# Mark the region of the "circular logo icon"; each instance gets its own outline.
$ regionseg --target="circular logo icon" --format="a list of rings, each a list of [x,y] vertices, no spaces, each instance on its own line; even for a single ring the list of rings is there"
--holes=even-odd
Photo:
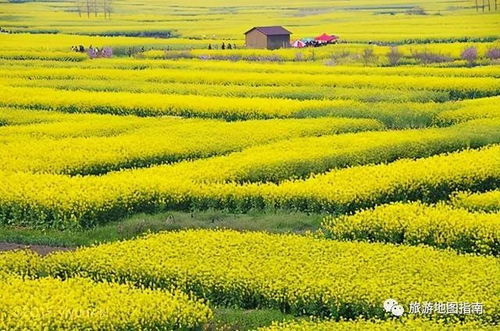
[[[387,312],[391,312],[392,307],[398,304],[396,300],[392,299],[388,299],[384,301],[383,306],[385,311]]]
[[[383,304],[384,310],[393,314],[394,316],[399,317],[403,315],[404,313],[404,308],[401,304],[400,306],[397,301],[393,299],[390,298],[390,299],[385,300]]]
[[[404,307],[401,305],[397,304],[393,306],[392,307],[391,311],[393,315],[399,317],[403,315],[404,313]]]

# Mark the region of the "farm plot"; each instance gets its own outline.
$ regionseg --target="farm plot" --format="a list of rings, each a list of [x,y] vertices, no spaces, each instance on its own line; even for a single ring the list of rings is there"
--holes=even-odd
[[[129,286],[112,283],[94,283],[87,279],[80,279],[76,278],[63,281],[50,278],[33,279],[32,280],[9,276],[0,280],[0,291],[5,296],[0,305],[2,312],[0,316],[0,328],[5,329],[41,329],[45,328],[58,329],[151,329],[164,330],[196,328],[208,322],[214,314],[203,302],[192,300],[184,293],[138,289]]]
[[[158,211],[172,209],[190,210],[211,208],[238,211],[247,211],[251,209],[282,209],[338,213],[343,213],[394,201],[420,200],[435,202],[446,198],[455,191],[463,190],[482,191],[494,189],[498,186],[500,178],[498,144],[478,150],[469,150],[414,160],[404,159],[387,164],[367,165],[335,169],[303,179],[289,179],[278,183],[268,182],[255,183],[221,182],[227,174],[222,167],[219,173],[210,171],[210,161],[183,162],[169,166],[161,166],[110,173],[104,176],[71,177],[62,175],[0,171],[0,177],[4,184],[0,192],[0,215],[4,224],[13,224],[46,227],[87,227],[117,219],[133,212]],[[257,167],[248,174],[256,173],[262,166],[254,163]],[[340,153],[339,160],[345,157]]]
[[[238,305],[245,307],[273,306],[298,314],[351,318],[358,316],[388,318],[379,303],[392,295],[407,306],[411,300],[422,301],[451,301],[482,302],[488,308],[482,316],[472,315],[468,319],[491,321],[497,310],[493,302],[498,294],[494,279],[499,270],[492,257],[460,256],[450,252],[439,251],[427,248],[399,247],[377,244],[355,243],[343,243],[291,235],[272,235],[260,233],[240,233],[232,231],[184,231],[186,232],[152,235],[137,240],[84,249],[73,253],[61,253],[51,256],[44,261],[49,274],[62,277],[85,276],[98,280],[130,281],[155,288],[173,285],[186,291],[191,291],[213,302]],[[416,270],[427,282],[414,282]]]
[[[0,29],[0,237],[11,245],[48,244],[51,251],[63,245],[65,250],[41,256],[29,250],[0,252],[0,329],[177,330],[492,330],[498,327],[500,214],[500,51],[497,6],[482,8],[470,1],[446,2],[391,0],[383,4],[359,0],[344,2],[291,0],[219,1],[132,0],[95,2],[17,1],[1,2]],[[245,48],[243,32],[255,25],[283,25],[293,31],[292,39],[311,37],[324,32],[341,35],[338,43],[322,47],[288,48],[274,50]],[[387,300],[397,302],[398,314],[384,307]]]

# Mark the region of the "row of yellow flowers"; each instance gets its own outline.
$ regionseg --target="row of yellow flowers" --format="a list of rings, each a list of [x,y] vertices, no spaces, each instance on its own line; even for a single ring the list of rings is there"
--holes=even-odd
[[[468,100],[461,102],[459,107],[442,111],[434,118],[434,122],[438,125],[449,125],[455,123],[467,121],[480,118],[500,118],[500,97],[495,97],[473,100]]]
[[[483,324],[477,321],[471,321],[463,323],[448,323],[441,321],[412,318],[404,319],[399,319],[395,318],[390,320],[380,320],[374,319],[368,320],[360,319],[351,321],[317,320],[305,320],[277,323],[273,323],[271,326],[259,328],[258,331],[329,331],[333,330],[344,331],[360,330],[373,331],[399,331],[414,330],[437,331],[453,331],[457,330],[464,331],[473,330],[480,331],[495,330],[496,326]]]
[[[365,119],[320,118],[314,119],[257,120],[240,122],[225,122],[209,120],[168,118],[106,117],[106,121],[98,115],[68,115],[66,120],[46,123],[0,127],[0,138],[4,145],[0,157],[2,170],[70,174],[100,174],[129,167],[143,167],[158,164],[219,155],[231,152],[236,152],[223,157],[214,157],[191,164],[192,172],[199,168],[204,168],[200,178],[212,181],[277,181],[325,171],[334,168],[372,163],[389,162],[399,158],[422,157],[469,147],[479,147],[494,143],[500,143],[499,120],[478,120],[447,128],[442,128],[394,131],[358,132],[369,130],[381,130],[383,125],[373,120]],[[339,134],[353,131],[358,133]]]
[[[496,276],[500,271],[494,257],[462,256],[454,253],[426,248],[377,244],[341,242],[298,235],[277,235],[255,232],[189,230],[151,235],[133,240],[80,249],[74,252],[52,254],[43,260],[44,273],[65,278],[79,276],[88,277],[98,281],[129,282],[153,288],[169,288],[173,286],[180,290],[190,292],[215,304],[232,305],[247,308],[274,307],[290,313],[343,318],[366,317],[391,318],[391,314],[384,311],[383,302],[390,297],[407,307],[411,302],[479,302],[483,304],[483,313],[459,316],[466,320],[480,320],[485,323],[492,323],[499,309],[497,303],[499,290]],[[455,320],[458,316],[452,315],[444,316],[435,311],[431,317]]]
[[[311,174],[322,173],[329,170],[368,164],[386,163],[405,158],[422,158],[436,154],[454,151],[467,148],[476,148],[495,143],[500,143],[500,119],[492,120],[477,120],[446,128],[441,128],[350,133],[333,135],[325,135],[321,137],[309,137],[295,138],[252,147],[224,156],[207,159],[192,163],[189,172],[193,173],[195,179],[200,181],[219,182],[228,182],[233,181],[242,183],[255,182],[278,182],[289,179],[306,178]],[[198,167],[205,170],[199,174],[195,174]]]
[[[496,212],[500,210],[500,190],[498,189],[482,193],[460,192],[456,194],[452,197],[452,202],[454,206],[474,211]]]
[[[79,77],[82,75],[82,69],[92,69],[93,76],[99,73],[101,69],[117,69],[138,75],[137,77],[147,77],[148,72],[158,73],[157,69],[182,70],[186,72],[193,71],[199,71],[217,73],[225,73],[229,72],[236,73],[271,73],[276,74],[307,73],[307,75],[359,75],[394,76],[453,77],[498,77],[500,73],[498,66],[478,66],[470,68],[456,67],[444,68],[429,66],[379,67],[349,66],[326,66],[323,62],[292,63],[248,62],[218,61],[214,60],[210,61],[187,59],[163,60],[154,60],[137,58],[133,59],[120,57],[99,61],[87,61],[76,63],[53,61],[49,58],[44,60],[0,60],[0,70],[14,69],[24,76],[27,72],[33,75],[41,75],[51,70],[56,76],[61,75],[66,71],[56,70],[65,68]],[[111,77],[116,76],[117,71],[103,71]],[[7,76],[15,78],[15,73],[10,72]],[[253,51],[274,53],[264,50],[251,50]],[[141,73],[137,70],[147,70],[146,73]],[[42,77],[50,77],[46,75]]]
[[[305,179],[286,180],[279,183],[252,183],[220,182],[221,176],[214,182],[207,167],[197,165],[206,161],[183,162],[173,165],[121,171],[101,176],[72,177],[50,174],[35,174],[5,171],[0,171],[0,217],[2,223],[46,227],[61,227],[90,226],[122,217],[133,212],[172,209],[198,209],[213,208],[239,211],[251,209],[274,208],[284,208],[293,210],[316,211],[343,213],[394,201],[419,200],[433,202],[447,198],[452,192],[461,190],[482,191],[497,188],[500,180],[500,147],[496,145],[478,150],[469,150],[414,160],[405,159],[386,164],[358,166],[344,169],[337,169]],[[207,177],[200,176],[207,171]]]
[[[375,241],[411,245],[426,245],[441,248],[451,248],[460,252],[499,255],[500,251],[500,213],[470,212],[464,209],[456,209],[448,205],[440,204],[433,206],[429,206],[419,203],[394,203],[392,204],[379,206],[374,209],[361,211],[351,216],[327,217],[323,220],[321,232],[326,238],[350,241],[354,240],[374,242]]]
[[[0,50],[0,60],[19,60],[26,61],[33,60],[56,61],[62,61],[77,62],[86,60],[89,58],[87,54],[67,51],[68,52],[60,51],[39,51],[17,50]]]
[[[213,313],[206,304],[179,291],[170,292],[163,290],[137,289],[132,286],[106,282],[100,283],[94,283],[89,279],[73,278],[63,281],[51,278],[25,279],[13,276],[2,276],[0,280],[0,291],[2,298],[0,302],[0,329],[5,330],[157,330],[192,329],[199,328],[207,323],[213,317]]]
[[[352,321],[303,321],[273,325],[261,330],[323,330],[357,328],[372,330],[405,330],[409,328],[423,328],[431,330],[479,329],[492,330],[498,311],[498,285],[494,277],[500,271],[493,257],[463,256],[430,248],[332,241],[308,236],[243,233],[228,231],[191,230],[152,235],[128,241],[78,249],[74,252],[55,253],[43,258],[28,251],[0,253],[0,292],[7,296],[0,304],[0,327],[8,329],[68,328],[113,329],[189,329],[199,327],[209,322],[213,314],[203,301],[193,298],[193,294],[216,305],[231,305],[247,308],[274,307],[293,314],[332,317],[336,319],[369,318]],[[385,312],[383,304],[387,298],[396,298],[409,315],[409,305],[431,303],[481,304],[481,312],[445,315],[436,309],[408,318],[394,319],[390,312]],[[413,270],[419,270],[417,280]]]
[[[229,85],[219,85],[195,83],[180,83],[172,82],[162,83],[137,80],[111,79],[102,80],[84,79],[67,80],[63,78],[59,79],[46,79],[40,78],[27,80],[22,78],[9,78],[8,85],[15,87],[45,87],[63,90],[76,90],[143,93],[179,94],[210,96],[241,97],[248,97],[283,98],[299,100],[316,99],[346,99],[367,102],[389,102],[393,103],[412,102],[443,102],[451,100],[449,94],[445,91],[392,89],[380,87],[337,87],[333,89],[327,86],[259,86]]]
[[[0,139],[4,144],[0,152],[0,169],[5,170],[71,174],[99,174],[128,167],[146,167],[151,165],[212,156],[237,151],[248,147],[280,140],[299,137],[329,135],[339,133],[382,129],[383,125],[375,120],[367,119],[325,118],[310,119],[256,120],[233,122],[210,120],[171,118],[142,118],[130,116],[108,116],[68,114],[59,121],[22,125],[15,125],[0,127]],[[0,120],[3,114],[9,114],[10,110],[0,111]]]
[[[213,97],[208,96],[149,93],[109,92],[72,91],[45,88],[18,88],[3,86],[0,93],[0,105],[72,112],[85,112],[108,113],[120,115],[158,116],[173,115],[188,117],[209,117],[224,118],[229,120],[258,118],[289,117],[297,113],[314,114],[333,113],[332,109],[344,110],[359,107],[362,103],[349,100],[305,100],[301,101],[289,99]]]
[[[198,70],[192,69],[174,69],[164,68],[160,69],[132,70],[89,68],[53,68],[47,67],[38,69],[28,68],[21,68],[14,70],[7,68],[0,70],[0,75],[5,79],[11,78],[52,79],[67,79],[71,80],[89,78],[96,80],[119,79],[125,75],[130,79],[154,82],[193,83],[221,85],[266,86],[312,86],[345,87],[361,87],[429,90],[446,91],[453,93],[455,97],[473,97],[498,95],[500,85],[495,77],[474,77],[440,76],[438,80],[435,76],[385,75],[381,72],[373,75],[367,75],[363,73],[326,74],[322,73],[309,74],[306,67],[304,72],[254,72],[236,71],[232,74],[227,71],[206,71],[201,77]]]
[[[123,115],[154,116],[163,116],[168,115],[188,117],[219,118],[227,120],[282,118],[296,117],[294,118],[331,116],[357,118],[371,118],[379,120],[388,126],[401,128],[408,127],[420,127],[430,125],[439,111],[459,108],[460,104],[456,103],[437,104],[432,102],[427,103],[407,102],[396,103],[390,102],[371,103],[348,99],[314,99],[306,100],[254,97],[230,97],[172,94],[92,91],[79,90],[75,91],[50,88],[18,87],[12,87],[5,85],[0,91],[0,106],[27,108],[35,110],[52,110],[76,113],[93,113]]]

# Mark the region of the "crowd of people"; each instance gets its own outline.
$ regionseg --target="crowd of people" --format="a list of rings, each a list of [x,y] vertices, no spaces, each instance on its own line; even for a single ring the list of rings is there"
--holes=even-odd
[[[84,53],[86,51],[84,46],[83,45],[80,45],[76,46],[71,46],[71,50],[77,52]]]
[[[227,43],[222,42],[220,49],[224,50],[225,49],[235,49],[237,48],[236,44]],[[209,50],[214,49],[219,49],[219,46],[216,44],[212,46],[212,44],[209,44],[208,47]]]
[[[315,40],[304,41],[305,47],[320,47],[325,46],[331,44],[337,43],[337,41],[333,42],[327,42],[329,43],[323,42],[322,42]]]
[[[112,57],[113,53],[113,52],[112,48],[108,47],[98,48],[99,47],[94,47],[91,45],[87,48],[86,48],[82,45],[79,45],[75,46],[71,46],[71,50],[76,52],[83,53],[87,53],[90,58],[97,58],[101,57],[108,58]]]

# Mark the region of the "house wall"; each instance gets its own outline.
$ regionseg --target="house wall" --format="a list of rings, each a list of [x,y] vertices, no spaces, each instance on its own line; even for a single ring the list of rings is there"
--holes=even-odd
[[[246,47],[249,48],[254,48],[263,49],[267,48],[267,36],[257,30],[253,30],[246,34]]]
[[[286,48],[290,47],[290,35],[271,35],[273,36],[268,36],[267,43],[267,48],[270,49]]]

